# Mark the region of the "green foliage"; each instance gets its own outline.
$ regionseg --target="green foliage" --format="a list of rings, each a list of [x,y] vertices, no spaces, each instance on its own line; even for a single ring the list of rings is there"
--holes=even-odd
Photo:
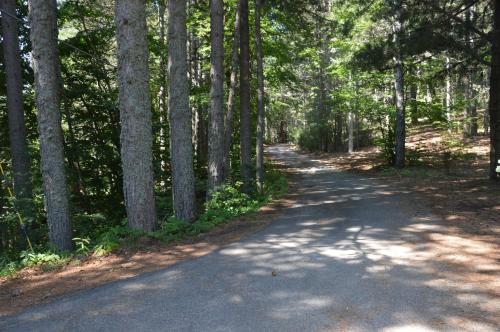
[[[268,164],[266,170],[264,177],[264,197],[260,199],[262,202],[266,202],[272,199],[280,198],[281,196],[285,195],[288,190],[288,182],[286,178],[282,172],[272,166]]]
[[[29,250],[20,252],[19,259],[13,260],[5,256],[0,256],[0,276],[7,277],[14,275],[20,268],[39,266],[45,270],[49,270],[57,268],[68,262],[71,256],[67,255],[58,254],[52,251],[27,251]]]
[[[20,267],[20,266],[19,262],[11,260],[7,257],[3,256],[0,256],[0,277],[8,277],[15,274]]]
[[[139,239],[142,234],[140,231],[134,230],[127,227],[127,222],[128,221],[124,220],[121,225],[118,225],[108,228],[97,237],[96,243],[93,248],[96,255],[100,256],[105,255],[110,252],[117,249],[124,243],[134,243]]]
[[[249,195],[241,192],[241,182],[237,182],[232,185],[227,184],[222,186],[216,191],[211,194],[211,199],[205,203],[203,212],[195,222],[190,224],[178,219],[171,217],[161,224],[160,230],[150,235],[165,242],[169,242],[191,236],[195,236],[213,229],[218,225],[225,223],[239,216],[257,211],[261,206],[273,198],[283,195],[287,189],[287,182],[282,173],[268,165],[265,175],[265,195]]]
[[[322,136],[321,133],[323,128],[318,127],[320,126],[311,125],[311,126],[305,128],[299,131],[298,139],[297,144],[303,149],[310,151],[316,151],[321,149],[320,144],[322,140]]]
[[[44,215],[43,200],[41,195],[35,194],[34,199],[27,199],[19,200],[15,198],[8,197],[0,198],[1,205],[0,208],[0,243],[3,245],[0,248],[2,254],[11,257],[16,257],[20,251],[27,249],[28,245],[26,237],[27,234],[33,244],[41,244],[45,242],[47,238],[47,228],[45,224],[39,222],[44,220]],[[6,187],[10,186],[9,182],[3,184]],[[0,183],[0,191],[2,190],[2,183]]]
[[[379,119],[379,128],[380,136],[375,139],[375,144],[380,147],[384,159],[389,165],[393,165],[395,161],[395,117],[394,112],[387,116],[389,124],[386,128],[383,120]]]
[[[21,266],[27,267],[45,264],[56,264],[61,262],[64,258],[58,254],[51,252],[42,252],[23,251],[21,254]]]
[[[233,185],[225,185],[221,187],[216,191],[212,193],[212,197],[205,205],[205,211],[199,218],[197,222],[193,224],[194,227],[193,232],[195,233],[207,231],[219,224],[229,220],[237,216],[258,210],[259,205],[259,201],[240,191],[241,184],[243,183],[237,182]]]
[[[166,218],[171,214],[173,209],[172,206],[172,197],[170,192],[167,193],[163,192],[157,192],[156,197],[156,208],[158,216],[159,219],[162,220]]]
[[[167,242],[184,238],[188,236],[194,236],[208,231],[220,224],[227,222],[233,218],[245,214],[256,211],[261,205],[259,201],[240,191],[241,183],[238,182],[233,185],[223,185],[217,191],[213,192],[209,201],[205,203],[204,211],[194,223],[188,224],[173,217],[168,218],[161,226],[160,230],[153,234],[154,237]]]
[[[185,222],[174,217],[171,217],[161,224],[160,228],[161,229],[151,235],[156,238],[160,239],[167,242],[174,240],[178,240],[184,237],[188,233],[189,224]]]
[[[452,137],[450,137],[444,141],[444,143],[448,150],[449,149],[462,149],[465,147],[465,143],[463,139],[456,137],[450,136]]]
[[[81,254],[85,254],[89,252],[90,250],[90,246],[89,248],[90,243],[90,239],[88,238],[80,238],[76,237],[78,238],[73,238],[73,240],[75,243],[76,250],[75,248],[76,253]]]
[[[259,203],[246,194],[241,192],[241,182],[237,182],[233,185],[223,185],[216,191],[212,193],[211,199],[206,203],[205,208],[206,212],[216,213],[219,212],[228,216],[236,216],[247,212],[256,206]],[[200,220],[209,219],[211,218],[205,218],[203,214]]]
[[[94,213],[80,212],[73,215],[73,224],[76,230],[76,233],[87,237],[93,234],[97,233],[101,230],[106,227],[109,220],[104,214],[100,213]]]

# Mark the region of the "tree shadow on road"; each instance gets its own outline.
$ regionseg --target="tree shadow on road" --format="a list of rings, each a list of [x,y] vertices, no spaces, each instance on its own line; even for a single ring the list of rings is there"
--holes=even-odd
[[[284,149],[280,156],[295,166],[297,184],[288,198],[288,209],[273,223],[264,230],[207,256],[180,264],[168,269],[122,282],[118,282],[29,311],[8,321],[4,328],[18,329],[35,324],[41,329],[102,330],[254,331],[273,330],[301,331],[322,330],[370,331],[425,330],[496,331],[500,325],[499,254],[495,239],[470,239],[449,234],[445,224],[422,208],[411,193],[394,189],[388,184],[357,176],[337,172]]]

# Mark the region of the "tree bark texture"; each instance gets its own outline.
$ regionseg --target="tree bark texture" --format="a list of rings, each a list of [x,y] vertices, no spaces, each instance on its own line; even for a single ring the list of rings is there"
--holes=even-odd
[[[405,164],[405,118],[404,95],[403,61],[402,60],[400,36],[402,31],[401,14],[402,9],[401,0],[394,0],[395,11],[393,31],[394,35],[395,57],[394,55],[395,69],[395,84],[396,106],[396,133],[395,156],[395,167],[402,168]]]
[[[446,55],[446,74],[445,101],[445,108],[447,124],[450,129],[452,125],[452,96],[451,75],[451,64],[450,57]]]
[[[223,180],[224,131],[224,39],[223,41],[224,33],[224,17],[223,0],[211,0],[210,4],[211,24],[211,89],[210,93],[211,105],[209,115],[208,154],[208,192],[214,191],[220,186]]]
[[[500,184],[500,174],[496,172],[496,168],[500,159],[500,1],[494,1],[494,6],[492,40],[492,52],[490,79],[489,103],[490,129],[490,179]]]
[[[466,76],[465,74],[465,98],[466,102],[465,119],[465,137],[473,137],[477,136],[478,130],[477,107],[476,99],[476,95],[477,91],[475,91],[474,85],[476,70],[468,65]],[[474,5],[465,12],[466,20],[465,18],[466,24],[471,25],[473,20],[474,12]],[[474,46],[474,40],[471,32],[468,30],[466,38],[466,43],[468,47],[472,49]]]
[[[159,29],[160,45],[161,50],[160,53],[159,76],[160,81],[159,94],[159,121],[160,129],[159,133],[160,163],[160,168],[162,173],[160,177],[162,188],[166,185],[170,172],[168,164],[168,158],[167,151],[169,150],[168,141],[168,121],[167,92],[167,88],[166,39],[166,24],[165,20],[166,6],[166,0],[158,0]]]
[[[250,192],[251,180],[251,120],[250,97],[250,77],[249,46],[250,39],[249,32],[249,19],[248,0],[241,0],[240,7],[240,17],[241,21],[240,30],[240,169],[241,179],[243,183],[243,192]]]
[[[50,241],[60,250],[69,250],[73,249],[72,233],[66,175],[64,162],[63,139],[60,105],[61,93],[61,73],[58,47],[57,8],[56,0],[49,0],[43,1],[31,0],[29,3],[30,35],[32,46],[33,67],[34,71],[38,127],[40,139],[41,169],[44,190]]]
[[[257,69],[256,73],[257,79],[257,122],[256,145],[256,174],[257,190],[262,194],[264,190],[264,142],[265,120],[265,108],[264,99],[265,95],[264,86],[263,55],[262,47],[261,22],[262,0],[255,0],[255,34]]]
[[[240,4],[242,0],[239,1],[236,13],[234,33],[233,41],[232,45],[231,66],[229,89],[227,105],[227,109],[225,117],[224,126],[225,133],[224,144],[223,167],[223,175],[224,181],[227,181],[230,174],[231,168],[230,162],[231,162],[230,154],[233,140],[234,117],[236,93],[237,93],[238,77],[239,51],[240,29]]]
[[[352,110],[349,110],[348,115],[348,153],[353,153],[354,151],[354,114]]]
[[[192,117],[189,106],[187,71],[187,39],[186,16],[186,0],[168,0],[168,7],[169,20],[168,25],[168,53],[169,57],[168,66],[169,81],[168,86],[169,103],[170,135],[173,205],[176,218],[189,222],[194,221],[196,213],[195,204],[192,135]]]
[[[26,205],[29,202],[21,202],[23,200],[32,198],[32,188],[29,169],[30,165],[27,143],[22,90],[22,76],[21,59],[18,34],[18,23],[16,19],[16,0],[1,0],[2,8],[8,15],[2,14],[2,26],[4,67],[6,78],[7,102],[10,148],[12,163],[14,186],[14,190],[16,198],[21,201],[20,208],[22,212],[26,214],[29,210]]]
[[[147,32],[145,9],[145,2],[141,0],[116,0],[116,7],[117,42],[119,94],[121,133],[120,137],[123,174],[124,197],[129,226],[134,229],[145,231],[153,231],[156,226],[156,219],[153,172],[152,139],[152,124],[151,103],[149,89],[149,78]]]

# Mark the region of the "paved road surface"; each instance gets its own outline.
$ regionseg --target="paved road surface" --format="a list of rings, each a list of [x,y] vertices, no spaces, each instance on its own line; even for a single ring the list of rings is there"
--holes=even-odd
[[[0,331],[381,331],[419,331],[468,330],[493,331],[497,329],[491,303],[498,306],[498,299],[485,298],[464,292],[451,281],[443,280],[439,271],[446,268],[428,259],[424,235],[441,227],[432,215],[415,207],[410,195],[395,192],[383,183],[330,169],[319,161],[297,154],[283,144],[269,148],[269,153],[297,169],[299,182],[291,197],[293,205],[266,229],[209,255],[159,271],[62,298],[50,304],[38,306],[13,317],[4,318],[0,323]],[[489,308],[481,306],[488,300]]]

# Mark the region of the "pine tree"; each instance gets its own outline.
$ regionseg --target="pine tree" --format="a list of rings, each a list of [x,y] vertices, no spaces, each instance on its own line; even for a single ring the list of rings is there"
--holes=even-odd
[[[194,174],[193,167],[192,131],[191,124],[192,117],[189,109],[187,71],[187,54],[186,45],[187,39],[186,16],[186,0],[168,0],[168,12],[169,16],[168,29],[169,82],[168,87],[169,107],[171,159],[173,204],[175,216],[179,219],[189,222],[194,221],[196,213],[195,206]]]
[[[256,73],[258,85],[257,90],[257,119],[256,152],[256,172],[257,188],[260,193],[263,193],[264,187],[264,135],[265,125],[264,84],[263,59],[261,27],[261,20],[262,0],[255,0],[255,34],[257,69]]]
[[[153,173],[152,140],[152,122],[151,105],[149,89],[149,78],[147,32],[145,13],[145,3],[141,0],[116,0],[116,9],[117,40],[119,95],[121,130],[120,138],[123,175],[123,187],[129,227],[144,231],[153,231],[156,226],[156,218]]]
[[[400,42],[402,27],[401,17],[402,15],[401,0],[394,0],[394,21],[393,26],[395,54],[394,56],[395,68],[395,83],[396,105],[396,130],[395,159],[395,167],[402,168],[405,164],[405,140],[406,136],[405,121],[404,93],[403,70],[403,63],[401,51],[401,40]]]
[[[30,0],[29,5],[29,13],[31,32],[31,37],[36,101],[38,116],[38,127],[40,139],[41,167],[50,240],[59,250],[71,250],[73,246],[72,239],[72,233],[66,175],[64,162],[63,139],[61,124],[60,99],[62,85],[61,78],[59,54],[58,48],[57,7],[56,0],[48,0],[44,1]]]
[[[251,174],[251,121],[250,98],[250,55],[249,44],[250,40],[249,29],[248,0],[241,0],[240,7],[240,79],[240,169],[241,179],[243,183],[243,192],[250,192]]]
[[[490,179],[496,182],[500,182],[500,174],[496,172],[497,166],[500,166],[500,89],[500,4],[498,1],[494,1],[493,26],[493,30],[491,36],[491,41],[492,45],[491,52],[492,56],[491,61],[489,100],[490,132]]]
[[[236,12],[234,32],[232,47],[231,62],[231,68],[227,108],[224,123],[224,143],[223,166],[223,177],[224,181],[227,181],[231,171],[230,158],[230,154],[233,141],[234,115],[238,81],[239,50],[240,28],[240,4],[242,0],[239,0]]]
[[[223,88],[224,82],[224,19],[223,0],[210,0],[211,27],[211,87],[210,96],[211,102],[209,116],[208,151],[208,193],[217,189],[221,184],[223,180],[224,128],[224,92]]]
[[[20,54],[18,32],[19,27],[16,18],[16,0],[3,0],[3,4],[2,25],[4,64],[4,68],[6,76],[7,100],[9,127],[10,153],[11,152],[15,194],[17,199],[22,202],[19,206],[24,214],[29,214],[29,208],[27,204],[24,200],[32,198],[32,188],[29,170],[30,166],[27,143],[26,132],[24,109],[23,104],[21,56]]]

